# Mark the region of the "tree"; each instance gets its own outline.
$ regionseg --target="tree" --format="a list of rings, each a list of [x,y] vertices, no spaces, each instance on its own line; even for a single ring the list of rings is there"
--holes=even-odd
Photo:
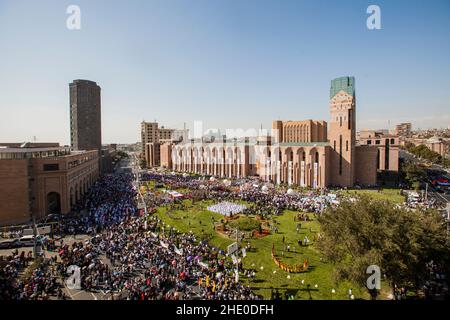
[[[406,146],[408,151],[419,157],[423,159],[428,160],[434,163],[438,163],[442,162],[442,158],[440,154],[434,151],[433,151],[426,146],[425,145],[421,145],[415,146],[410,144]]]
[[[403,173],[406,181],[409,185],[414,187],[416,190],[420,188],[420,182],[426,179],[427,175],[424,169],[417,165],[411,162],[405,164],[402,168]]]
[[[128,153],[127,153],[123,151],[118,151],[117,154],[118,157],[123,158],[129,158],[129,157]]]
[[[321,226],[321,236],[318,242],[318,248],[323,254],[325,259],[335,264],[335,281],[348,280],[365,287],[368,276],[365,272],[370,265],[378,265],[391,288],[402,287],[417,292],[422,286],[430,274],[426,264],[432,261],[437,264],[449,274],[450,250],[446,243],[447,239],[445,226],[441,215],[434,210],[410,211],[397,207],[386,201],[375,200],[367,196],[362,196],[353,201],[345,200],[336,208],[328,208],[319,219]],[[370,294],[374,300],[379,292],[369,290]]]
[[[146,160],[142,158],[139,160],[139,164],[140,168],[145,168],[147,167]]]

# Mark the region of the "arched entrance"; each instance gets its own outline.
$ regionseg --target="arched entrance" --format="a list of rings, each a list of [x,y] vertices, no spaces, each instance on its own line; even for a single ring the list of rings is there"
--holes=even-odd
[[[50,214],[61,213],[61,205],[60,194],[56,192],[50,192],[47,196],[47,214]]]

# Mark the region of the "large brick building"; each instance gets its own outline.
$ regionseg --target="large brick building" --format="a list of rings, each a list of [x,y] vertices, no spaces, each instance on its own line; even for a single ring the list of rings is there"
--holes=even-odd
[[[315,188],[334,186],[350,187],[356,184],[365,185],[375,185],[377,181],[377,162],[378,148],[374,146],[357,144],[356,135],[356,108],[355,79],[351,77],[336,78],[331,82],[330,97],[330,122],[310,120],[302,121],[273,121],[271,136],[263,136],[256,139],[229,140],[225,139],[208,143],[203,139],[193,140],[183,143],[164,144],[160,147],[162,167],[183,172],[190,172],[225,177],[259,176],[262,180],[278,183],[283,183]]]
[[[8,225],[28,223],[33,215],[38,221],[51,213],[69,213],[71,208],[97,179],[99,175],[99,167],[98,154],[97,150],[87,151],[72,151],[66,147],[59,147],[59,144],[40,144],[32,143],[22,144],[0,143],[0,225]]]

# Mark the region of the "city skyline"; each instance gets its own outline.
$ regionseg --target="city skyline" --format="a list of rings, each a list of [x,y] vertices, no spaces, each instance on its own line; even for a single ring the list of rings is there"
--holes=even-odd
[[[414,128],[447,127],[450,122],[449,106],[450,64],[447,58],[450,53],[450,42],[445,35],[450,27],[449,2],[435,1],[432,7],[420,2],[396,2],[378,1],[382,14],[382,30],[367,30],[366,25],[368,1],[351,2],[342,0],[339,5],[326,2],[211,2],[188,3],[181,1],[166,3],[155,1],[111,5],[103,1],[93,3],[78,1],[82,14],[82,30],[68,30],[65,24],[69,2],[63,1],[59,4],[43,1],[38,4],[16,1],[0,1],[0,47],[6,63],[0,75],[2,91],[0,126],[0,136],[3,141],[32,141],[34,136],[40,141],[54,141],[70,145],[69,104],[68,83],[75,79],[87,79],[97,82],[102,88],[102,129],[103,143],[133,143],[140,140],[139,124],[142,120],[153,121],[170,128],[182,128],[185,121],[191,130],[195,120],[203,121],[205,128],[258,128],[262,125],[267,130],[273,119],[292,120],[321,119],[328,121],[326,109],[330,79],[344,75],[352,75],[357,79],[358,129],[365,129],[394,128],[397,123],[412,122]],[[34,16],[42,19],[36,27]]]

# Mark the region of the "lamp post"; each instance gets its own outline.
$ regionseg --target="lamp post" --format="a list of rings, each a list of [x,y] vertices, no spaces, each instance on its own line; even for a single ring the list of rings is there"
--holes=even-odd
[[[311,296],[310,286],[312,285],[308,284],[307,283],[307,288],[309,296],[309,300],[312,300],[312,294]]]

